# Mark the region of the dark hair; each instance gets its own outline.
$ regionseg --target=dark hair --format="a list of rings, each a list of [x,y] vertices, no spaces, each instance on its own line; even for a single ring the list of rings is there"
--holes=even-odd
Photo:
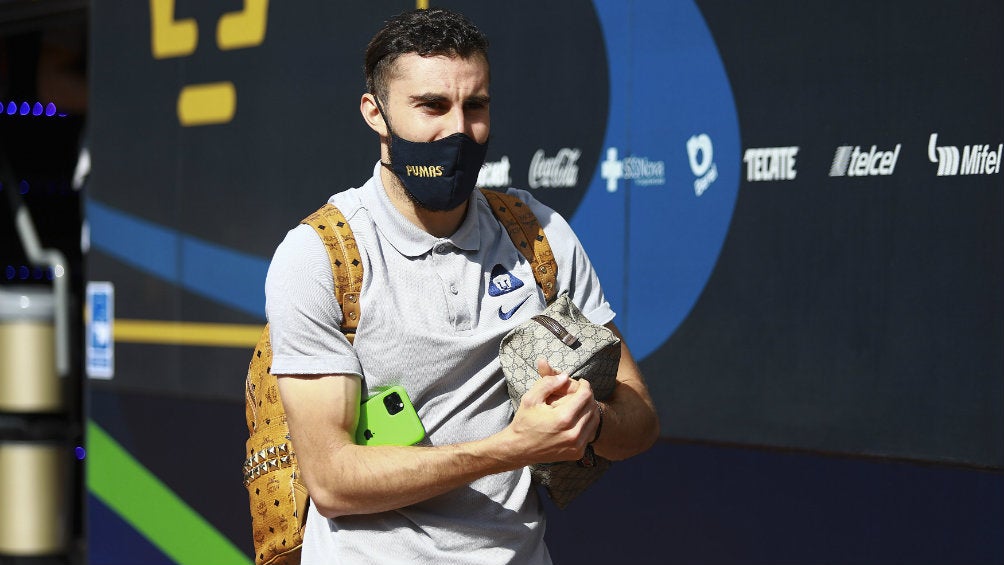
[[[477,27],[461,14],[439,8],[408,11],[389,19],[370,41],[365,54],[365,65],[366,87],[369,92],[383,98],[386,94],[388,71],[399,56],[409,53],[416,53],[422,57],[443,55],[467,58],[479,54],[488,60],[488,39]]]

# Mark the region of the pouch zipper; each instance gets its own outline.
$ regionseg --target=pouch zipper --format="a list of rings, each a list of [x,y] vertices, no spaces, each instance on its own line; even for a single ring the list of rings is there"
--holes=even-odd
[[[549,331],[564,344],[572,349],[576,349],[580,344],[578,338],[572,334],[558,321],[546,315],[534,315],[532,319],[540,324]]]

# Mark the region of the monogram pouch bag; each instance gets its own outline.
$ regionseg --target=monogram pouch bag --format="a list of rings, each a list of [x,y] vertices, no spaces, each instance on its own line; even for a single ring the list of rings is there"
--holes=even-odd
[[[589,381],[596,400],[607,400],[615,387],[617,370],[620,358],[620,339],[607,327],[590,322],[571,301],[566,294],[561,294],[543,312],[513,329],[503,339],[500,346],[500,361],[514,408],[518,410],[521,397],[540,377],[536,367],[537,359],[544,357],[555,370],[567,373],[570,377]],[[550,497],[558,507],[563,508],[603,474],[610,465],[610,461],[593,454],[591,446],[583,459],[576,461],[536,464],[530,467],[535,481],[545,487]]]

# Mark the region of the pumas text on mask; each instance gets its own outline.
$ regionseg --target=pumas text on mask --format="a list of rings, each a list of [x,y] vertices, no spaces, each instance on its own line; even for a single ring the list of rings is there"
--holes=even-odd
[[[443,166],[432,166],[410,165],[406,165],[405,168],[407,176],[412,176],[429,178],[442,176],[444,172]]]

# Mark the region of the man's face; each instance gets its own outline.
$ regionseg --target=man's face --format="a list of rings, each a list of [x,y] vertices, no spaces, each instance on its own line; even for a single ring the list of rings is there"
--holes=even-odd
[[[479,143],[486,143],[490,126],[489,103],[489,74],[487,62],[480,54],[467,58],[441,56],[423,57],[415,53],[401,55],[395,62],[387,84],[388,100],[381,100],[394,133],[405,140],[419,142],[433,141],[458,133],[464,133]]]

